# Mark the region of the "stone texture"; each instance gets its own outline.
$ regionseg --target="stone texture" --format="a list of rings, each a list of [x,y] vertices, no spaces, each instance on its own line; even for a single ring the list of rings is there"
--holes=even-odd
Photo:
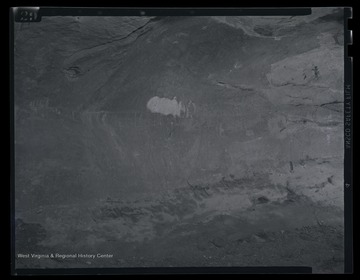
[[[150,252],[158,241],[160,248],[154,261],[137,259],[124,264],[175,265],[201,265],[205,260],[216,265],[223,265],[230,260],[222,260],[217,254],[223,249],[237,255],[237,249],[228,250],[237,239],[249,240],[240,244],[244,250],[253,243],[266,244],[271,240],[258,235],[261,230],[278,232],[280,228],[292,230],[284,249],[291,251],[296,235],[293,231],[304,226],[317,227],[317,215],[321,216],[329,228],[335,227],[341,234],[343,202],[343,17],[341,9],[317,8],[310,16],[290,17],[170,17],[163,18],[133,17],[49,17],[39,23],[15,25],[15,120],[16,216],[31,224],[41,224],[48,232],[38,248],[68,248],[74,246],[112,249],[109,239],[124,250],[122,260],[132,252],[127,242],[139,242],[140,250]],[[204,257],[207,242],[202,242],[201,255],[187,258],[181,257],[202,234],[218,244],[213,260]],[[170,240],[166,236],[173,236],[176,242],[192,241],[178,250],[173,258],[166,258]],[[312,261],[310,246],[317,246],[326,255],[333,249],[322,243],[309,243],[309,258],[295,256],[303,265]],[[290,264],[291,256],[285,253],[277,259],[280,264]],[[341,243],[341,237],[327,233],[337,245]],[[265,260],[253,258],[249,264],[264,264]],[[316,264],[319,271],[329,271],[326,264]],[[241,217],[237,219],[223,221],[222,215]],[[309,237],[312,241],[318,233],[312,232]],[[115,261],[104,266],[116,266],[119,262]],[[280,235],[274,234],[273,240],[280,240]],[[53,267],[59,265],[50,262],[45,265]],[[226,235],[238,237],[229,240]]]

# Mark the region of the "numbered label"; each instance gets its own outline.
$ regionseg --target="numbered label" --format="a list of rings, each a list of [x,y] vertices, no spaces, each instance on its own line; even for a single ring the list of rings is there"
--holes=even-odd
[[[37,9],[32,8],[32,9],[21,8],[17,8],[15,11],[15,22],[38,22],[40,21],[39,10]]]

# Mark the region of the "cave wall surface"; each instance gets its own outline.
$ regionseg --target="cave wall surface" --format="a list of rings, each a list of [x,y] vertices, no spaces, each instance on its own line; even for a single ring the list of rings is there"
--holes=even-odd
[[[110,251],[117,246],[123,248],[123,254],[109,262],[53,262],[49,260],[34,260],[31,264],[20,261],[19,266],[59,267],[96,266],[226,265],[261,264],[278,265],[316,261],[318,271],[326,272],[342,268],[343,178],[343,69],[343,9],[315,8],[310,16],[286,17],[214,17],[44,17],[40,23],[15,23],[15,195],[19,237],[18,252],[26,250],[46,253],[51,247],[67,253],[71,247]],[[278,258],[267,257],[278,252],[276,242],[289,228],[287,250],[294,252],[293,244],[302,233],[312,237],[299,247],[307,252],[286,258],[286,252]],[[266,260],[253,256],[234,258],[240,254],[236,249],[225,254],[234,242],[242,247],[241,252],[261,251]],[[169,235],[179,244],[187,239],[189,243],[171,254],[166,248],[173,242]],[[32,245],[23,240],[22,232],[33,233]],[[194,254],[187,263],[183,256],[190,247]],[[203,258],[205,250],[214,250],[213,259]],[[318,233],[328,226],[327,239]],[[318,246],[319,255],[310,252],[312,246]],[[324,254],[335,251],[328,260]],[[198,236],[209,236],[209,243]],[[335,249],[326,242],[333,239]],[[266,230],[267,238],[257,233]],[[308,226],[310,232],[298,233]],[[130,245],[139,249],[132,252]]]

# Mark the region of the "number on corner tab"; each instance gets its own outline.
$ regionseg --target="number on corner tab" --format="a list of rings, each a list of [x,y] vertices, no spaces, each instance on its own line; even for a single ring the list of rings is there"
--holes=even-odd
[[[40,21],[40,18],[38,14],[38,10],[34,9],[24,9],[18,8],[15,12],[15,21],[18,22],[36,22]]]

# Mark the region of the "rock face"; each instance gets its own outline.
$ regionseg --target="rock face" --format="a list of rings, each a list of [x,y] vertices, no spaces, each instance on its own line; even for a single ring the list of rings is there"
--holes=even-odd
[[[15,24],[15,121],[16,215],[26,222],[40,224],[49,232],[37,249],[66,248],[79,242],[68,237],[76,227],[83,239],[83,245],[110,250],[109,239],[124,247],[123,242],[139,242],[141,250],[152,250],[157,237],[170,235],[182,240],[186,234],[200,253],[208,246],[217,250],[212,265],[226,265],[230,259],[220,257],[234,241],[246,251],[248,244],[278,240],[280,235],[259,235],[259,229],[274,232],[284,229],[303,230],[303,226],[315,227],[319,225],[316,213],[333,213],[322,217],[329,229],[340,233],[340,237],[331,236],[338,256],[342,254],[343,166],[343,9],[317,8],[310,16],[288,17],[169,17],[161,18],[133,17],[49,17],[36,24]],[[164,237],[153,263],[148,259],[126,261],[126,251],[111,263],[93,263],[98,266],[185,265],[202,266],[204,259],[196,254],[184,264],[182,249],[170,257],[164,249],[172,243]],[[335,248],[314,241],[309,248],[309,257],[292,256],[302,264],[313,262],[310,247],[318,243],[320,252],[326,254]],[[325,258],[315,265],[318,272],[342,270],[342,263],[332,264]],[[254,258],[250,264],[271,265],[290,264],[290,258],[282,256],[276,262]],[[204,247],[197,237],[203,232],[213,239]],[[217,235],[222,228],[218,219],[224,220],[226,237]],[[82,262],[62,264],[66,267],[82,266]],[[259,222],[258,226],[246,226],[252,218]],[[60,264],[48,261],[40,265],[55,267]],[[292,231],[289,238],[294,241],[300,234]],[[319,233],[310,228],[310,240]],[[66,230],[54,225],[63,223],[70,227]],[[227,225],[222,215],[232,217]],[[193,225],[187,231],[182,228],[183,224]],[[298,214],[303,207],[310,207],[304,213]],[[80,223],[76,222],[75,213],[82,219]],[[300,217],[294,223],[292,215]],[[274,219],[274,225],[269,224],[268,219]],[[21,261],[20,266],[31,266]]]

